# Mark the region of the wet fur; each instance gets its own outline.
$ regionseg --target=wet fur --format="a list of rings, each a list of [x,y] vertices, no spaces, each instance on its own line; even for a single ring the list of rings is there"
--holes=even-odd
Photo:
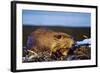
[[[48,58],[52,56],[57,53],[60,53],[62,55],[58,56],[61,58],[63,56],[67,56],[68,51],[72,46],[74,43],[74,42],[73,38],[69,35],[65,33],[61,32],[55,32],[55,31],[43,28],[38,28],[40,29],[37,29],[30,34],[30,35],[28,36],[32,38],[30,39],[31,43],[29,42],[27,43],[29,47],[27,48],[31,50],[31,51],[35,51],[33,52],[37,53],[38,56],[36,57],[48,57]]]

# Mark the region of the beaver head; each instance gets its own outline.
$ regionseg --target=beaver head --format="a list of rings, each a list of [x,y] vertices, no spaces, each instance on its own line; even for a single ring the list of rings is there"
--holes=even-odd
[[[52,53],[56,53],[58,50],[62,55],[67,56],[68,50],[73,46],[74,42],[73,38],[69,35],[65,33],[61,32],[56,32],[52,30],[41,28],[39,29],[38,29],[32,32],[29,37],[28,40],[27,45],[28,45],[30,50],[35,51],[39,56],[39,53],[42,57],[43,55],[43,54],[47,56],[46,53],[47,53],[49,57],[50,55],[51,57]]]

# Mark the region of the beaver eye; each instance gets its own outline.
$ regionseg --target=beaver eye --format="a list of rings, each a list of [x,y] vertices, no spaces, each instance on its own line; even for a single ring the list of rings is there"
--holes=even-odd
[[[60,35],[56,35],[54,36],[58,39],[61,39],[62,36]]]

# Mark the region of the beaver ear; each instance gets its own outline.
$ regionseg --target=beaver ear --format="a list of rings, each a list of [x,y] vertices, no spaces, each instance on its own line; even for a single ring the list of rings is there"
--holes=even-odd
[[[27,48],[30,49],[32,48],[35,42],[35,38],[32,36],[28,36],[27,43]]]

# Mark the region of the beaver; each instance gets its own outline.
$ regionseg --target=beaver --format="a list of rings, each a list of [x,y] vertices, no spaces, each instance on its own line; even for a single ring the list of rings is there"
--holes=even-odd
[[[37,29],[31,33],[28,37],[27,44],[28,50],[31,54],[31,57],[29,58],[40,57],[44,57],[49,58],[54,54],[55,54],[59,53],[60,55],[61,56],[57,56],[55,57],[67,56],[67,54],[70,48],[72,47],[75,42],[73,38],[71,38],[73,37],[67,34],[62,32],[59,32],[55,31],[45,28],[39,28]]]

